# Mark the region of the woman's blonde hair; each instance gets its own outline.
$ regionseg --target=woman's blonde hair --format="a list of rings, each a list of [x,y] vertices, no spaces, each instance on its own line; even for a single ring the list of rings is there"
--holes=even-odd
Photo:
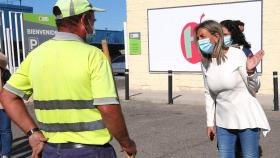
[[[223,60],[223,62],[224,62],[226,58],[225,53],[224,54],[223,49],[227,49],[227,48],[224,44],[224,36],[223,32],[222,27],[219,23],[213,20],[206,20],[198,25],[194,30],[195,38],[197,44],[198,46],[198,38],[196,37],[197,33],[197,31],[201,28],[203,28],[210,32],[212,35],[219,34],[220,38],[218,41],[218,43],[216,44],[214,52],[217,56],[217,62],[219,66]],[[203,57],[204,57],[209,61],[211,62],[212,60],[210,55],[206,55],[202,53]]]

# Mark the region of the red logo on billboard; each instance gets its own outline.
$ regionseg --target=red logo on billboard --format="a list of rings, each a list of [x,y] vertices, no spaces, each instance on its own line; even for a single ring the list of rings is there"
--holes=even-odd
[[[198,24],[195,22],[189,22],[191,23],[187,23],[183,28],[181,35],[181,47],[183,55],[187,61],[193,64],[195,64],[201,61],[201,57],[200,52],[194,40],[194,29]],[[203,13],[200,19],[200,22],[205,15]]]

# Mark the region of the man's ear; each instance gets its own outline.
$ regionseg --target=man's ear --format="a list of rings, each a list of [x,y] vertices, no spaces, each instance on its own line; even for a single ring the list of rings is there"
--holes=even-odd
[[[85,24],[86,23],[85,16],[87,15],[83,14],[82,15],[82,16],[80,20],[81,25],[82,24]]]

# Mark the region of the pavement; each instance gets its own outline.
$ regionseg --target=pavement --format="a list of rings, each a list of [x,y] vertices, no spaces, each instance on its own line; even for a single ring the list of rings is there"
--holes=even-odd
[[[168,90],[164,91],[160,91],[142,90],[129,90],[129,100],[140,101],[162,104],[168,104]],[[205,106],[204,93],[203,91],[182,91],[180,92],[176,91],[172,93],[173,102],[174,104],[193,105],[197,105],[201,106],[201,105]],[[273,110],[274,108],[273,97],[274,99],[273,95],[267,95],[257,94],[257,98],[260,103],[263,107],[265,109],[270,110],[268,109]],[[125,88],[124,81],[123,77],[118,76],[120,77],[116,77],[116,82],[118,89],[118,93],[121,100],[125,100]]]
[[[174,104],[169,105],[167,92],[161,91],[148,91],[136,90],[130,91],[130,100],[124,100],[124,82],[123,77],[117,77],[116,81],[121,102],[128,129],[131,137],[135,140],[138,150],[137,158],[217,158],[216,140],[211,142],[206,136],[206,129],[204,103],[204,97],[202,92],[176,92],[173,94],[174,98]],[[263,158],[280,158],[280,112],[273,111],[273,97],[266,95],[259,95],[258,98],[263,106],[269,120],[272,130],[265,139],[262,135],[261,138],[261,145],[263,149]],[[31,151],[26,138],[19,128],[13,124],[13,130],[14,140],[13,149],[14,149],[12,158],[25,158],[30,157]],[[120,148],[119,144],[113,139],[112,144],[116,151],[118,158],[123,158],[125,157]],[[34,116],[33,107],[33,102],[26,104],[31,115]]]

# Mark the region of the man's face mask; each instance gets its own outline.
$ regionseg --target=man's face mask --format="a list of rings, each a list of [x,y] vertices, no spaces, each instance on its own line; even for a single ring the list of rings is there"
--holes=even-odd
[[[231,35],[227,35],[225,36],[224,37],[224,45],[228,47],[232,44],[233,40],[232,42]]]
[[[213,52],[213,50],[215,46],[211,43],[209,38],[204,39],[198,40],[198,44],[200,49],[202,52],[202,53],[207,54],[212,54]]]
[[[85,26],[86,33],[87,33],[85,41],[86,43],[90,44],[94,42],[96,33],[94,28],[92,24],[91,24],[89,20],[87,20],[87,22],[89,26]],[[92,28],[92,31],[90,32],[89,33],[87,29],[88,27]],[[95,22],[95,19],[94,20]]]

